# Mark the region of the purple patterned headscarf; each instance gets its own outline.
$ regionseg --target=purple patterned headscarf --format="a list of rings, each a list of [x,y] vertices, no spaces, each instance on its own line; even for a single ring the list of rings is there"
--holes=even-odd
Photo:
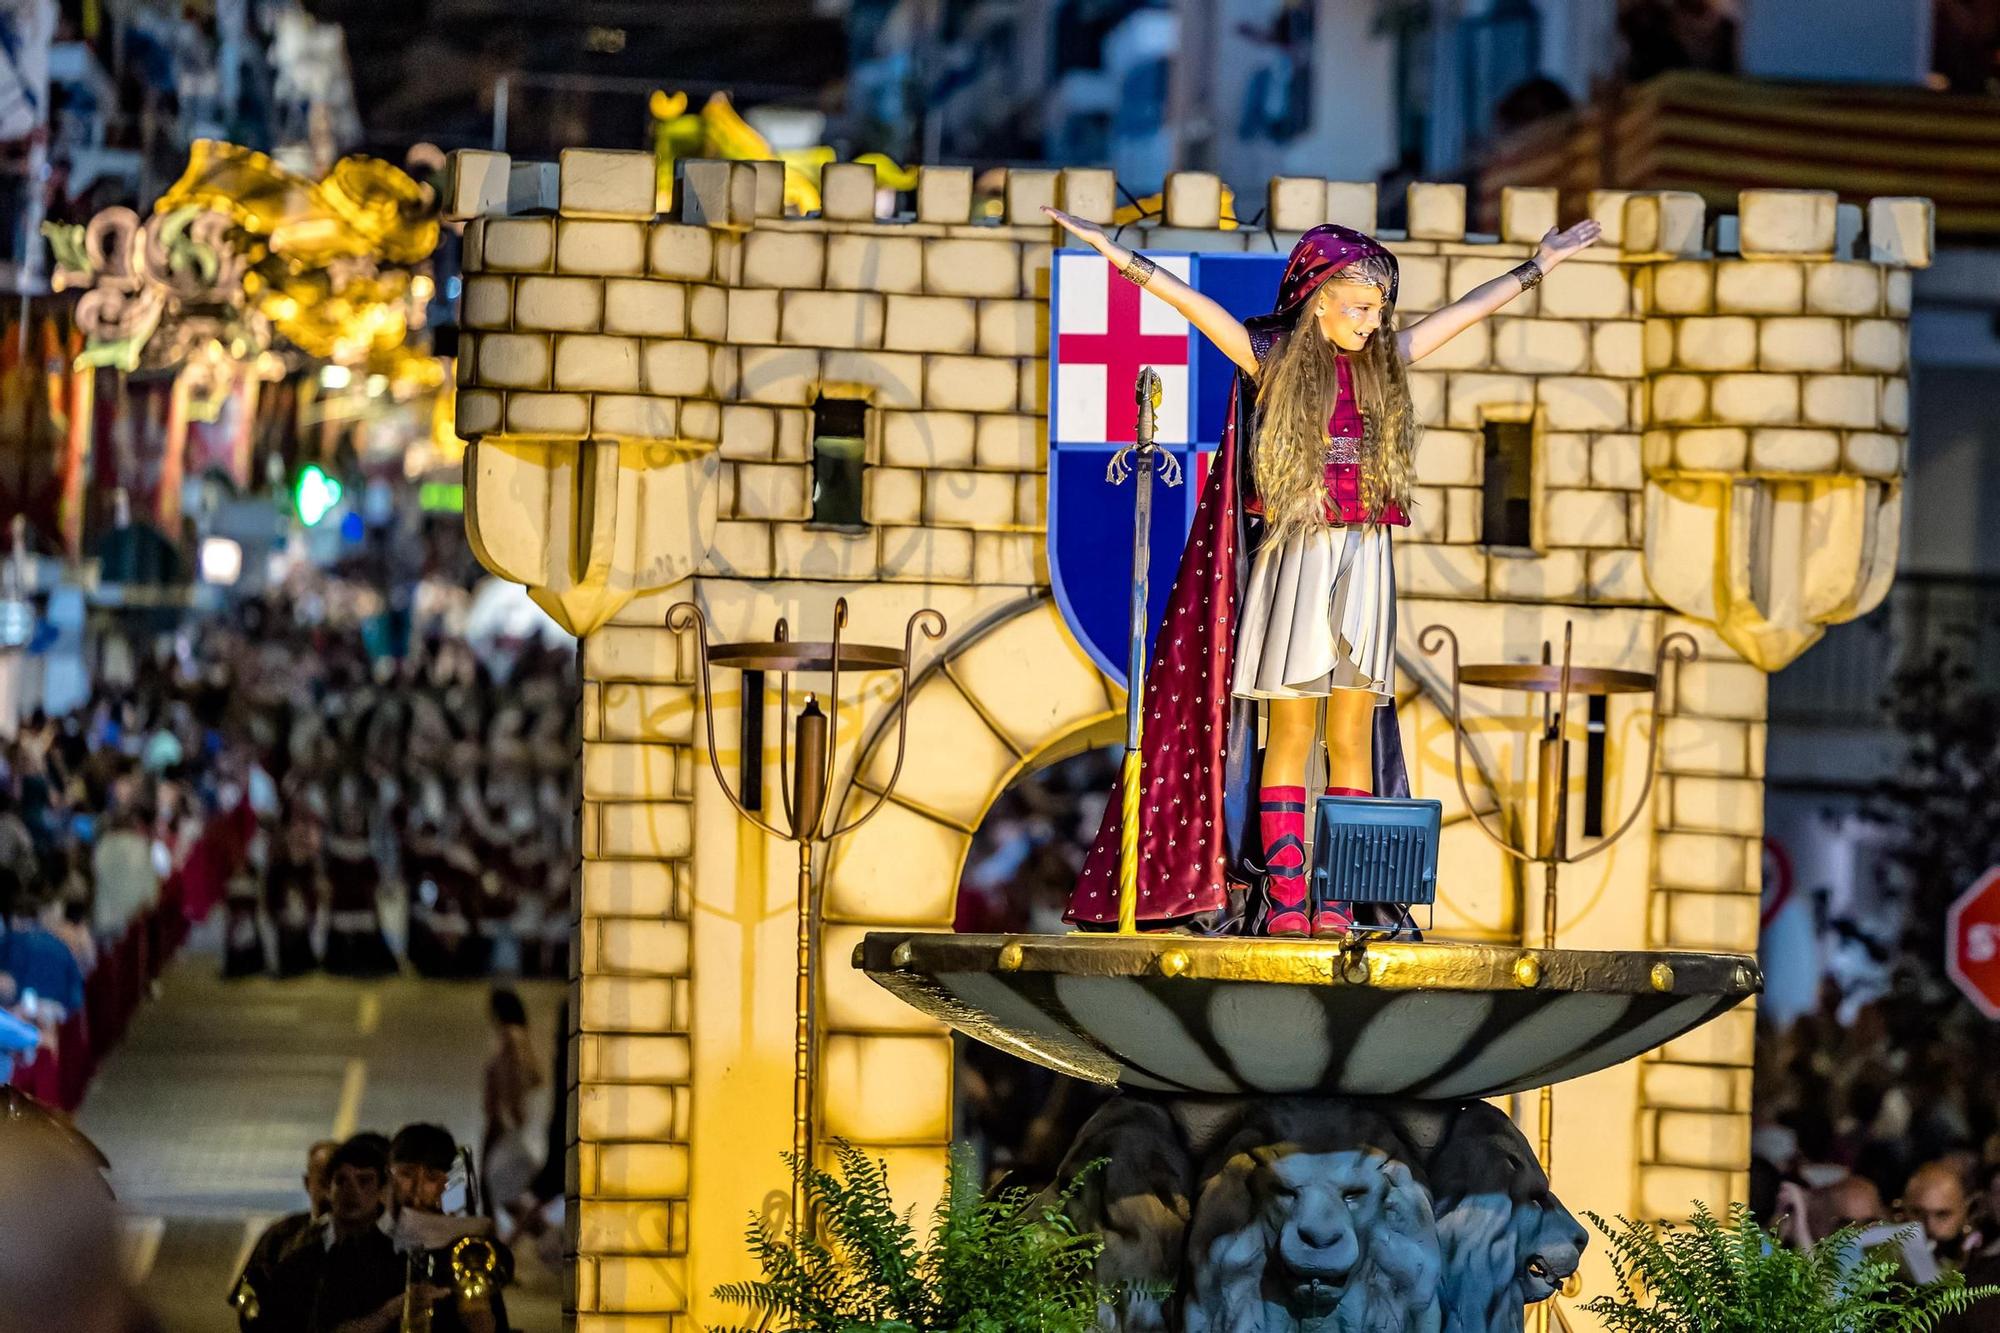
[[[1392,305],[1396,299],[1398,283],[1396,261],[1393,255],[1374,238],[1348,227],[1332,224],[1324,224],[1306,231],[1293,248],[1279,288],[1278,303],[1273,315],[1289,322],[1318,287],[1341,270],[1360,259],[1378,257],[1385,261],[1391,273],[1390,285],[1384,299]]]

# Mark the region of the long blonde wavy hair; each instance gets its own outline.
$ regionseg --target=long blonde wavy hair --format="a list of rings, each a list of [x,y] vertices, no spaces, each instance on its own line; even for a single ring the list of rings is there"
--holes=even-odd
[[[1253,456],[1253,474],[1272,533],[1281,537],[1328,525],[1324,458],[1328,423],[1338,392],[1337,356],[1342,355],[1318,327],[1315,298],[1306,301],[1288,338],[1260,370],[1257,391],[1260,425]],[[1409,509],[1418,427],[1395,331],[1393,302],[1383,306],[1380,327],[1360,353],[1347,353],[1356,399],[1365,422],[1361,469],[1361,499],[1370,521],[1378,520],[1388,504]],[[1328,278],[1328,282],[1365,282],[1389,293],[1393,275],[1386,261],[1373,257],[1356,260]]]

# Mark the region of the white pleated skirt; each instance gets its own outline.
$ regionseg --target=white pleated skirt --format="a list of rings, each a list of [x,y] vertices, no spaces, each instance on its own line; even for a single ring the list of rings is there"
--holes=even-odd
[[[1392,702],[1395,686],[1395,588],[1390,527],[1372,524],[1316,529],[1264,544],[1254,556],[1239,625],[1232,693],[1255,699],[1319,698],[1338,690],[1364,690],[1378,695],[1380,704]]]

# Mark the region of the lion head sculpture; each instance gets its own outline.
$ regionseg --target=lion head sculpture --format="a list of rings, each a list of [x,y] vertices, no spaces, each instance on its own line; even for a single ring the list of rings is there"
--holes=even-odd
[[[1424,1150],[1443,1262],[1442,1293],[1444,1333],[1521,1333],[1525,1305],[1549,1299],[1578,1268],[1588,1238],[1583,1228],[1551,1192],[1549,1180],[1529,1144],[1511,1119],[1487,1103],[1473,1103],[1455,1109],[1414,1111],[1404,1116],[1404,1129]]]
[[[1252,1108],[1210,1155],[1189,1228],[1182,1322],[1186,1333],[1435,1333],[1439,1328],[1438,1286],[1440,1263],[1429,1197],[1407,1163],[1410,1154],[1386,1118],[1357,1106],[1283,1099]]]
[[[1100,1309],[1100,1327],[1110,1333],[1168,1333],[1168,1296],[1179,1280],[1189,1217],[1193,1169],[1191,1156],[1164,1104],[1123,1095],[1107,1103],[1087,1121],[1057,1171],[1057,1184],[1044,1198],[1052,1203],[1063,1188],[1070,1190],[1063,1211],[1082,1233],[1097,1232],[1103,1244],[1095,1272],[1098,1281],[1120,1293],[1115,1305]]]

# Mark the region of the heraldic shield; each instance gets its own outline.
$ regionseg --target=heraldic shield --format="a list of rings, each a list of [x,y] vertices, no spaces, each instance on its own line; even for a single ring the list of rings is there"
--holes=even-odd
[[[1148,620],[1149,637],[1157,632],[1212,455],[1220,441],[1235,367],[1176,311],[1127,282],[1094,250],[1060,250],[1052,263],[1047,544],[1054,593],[1066,623],[1097,665],[1116,681],[1125,684],[1134,520],[1131,484],[1121,488],[1106,476],[1112,455],[1135,441],[1138,414],[1134,390],[1140,369],[1150,366],[1161,376],[1163,395],[1156,422],[1156,443],[1179,462],[1185,482],[1175,490],[1155,485],[1152,500]],[[1149,254],[1150,258],[1243,319],[1267,312],[1285,265],[1285,254]]]

